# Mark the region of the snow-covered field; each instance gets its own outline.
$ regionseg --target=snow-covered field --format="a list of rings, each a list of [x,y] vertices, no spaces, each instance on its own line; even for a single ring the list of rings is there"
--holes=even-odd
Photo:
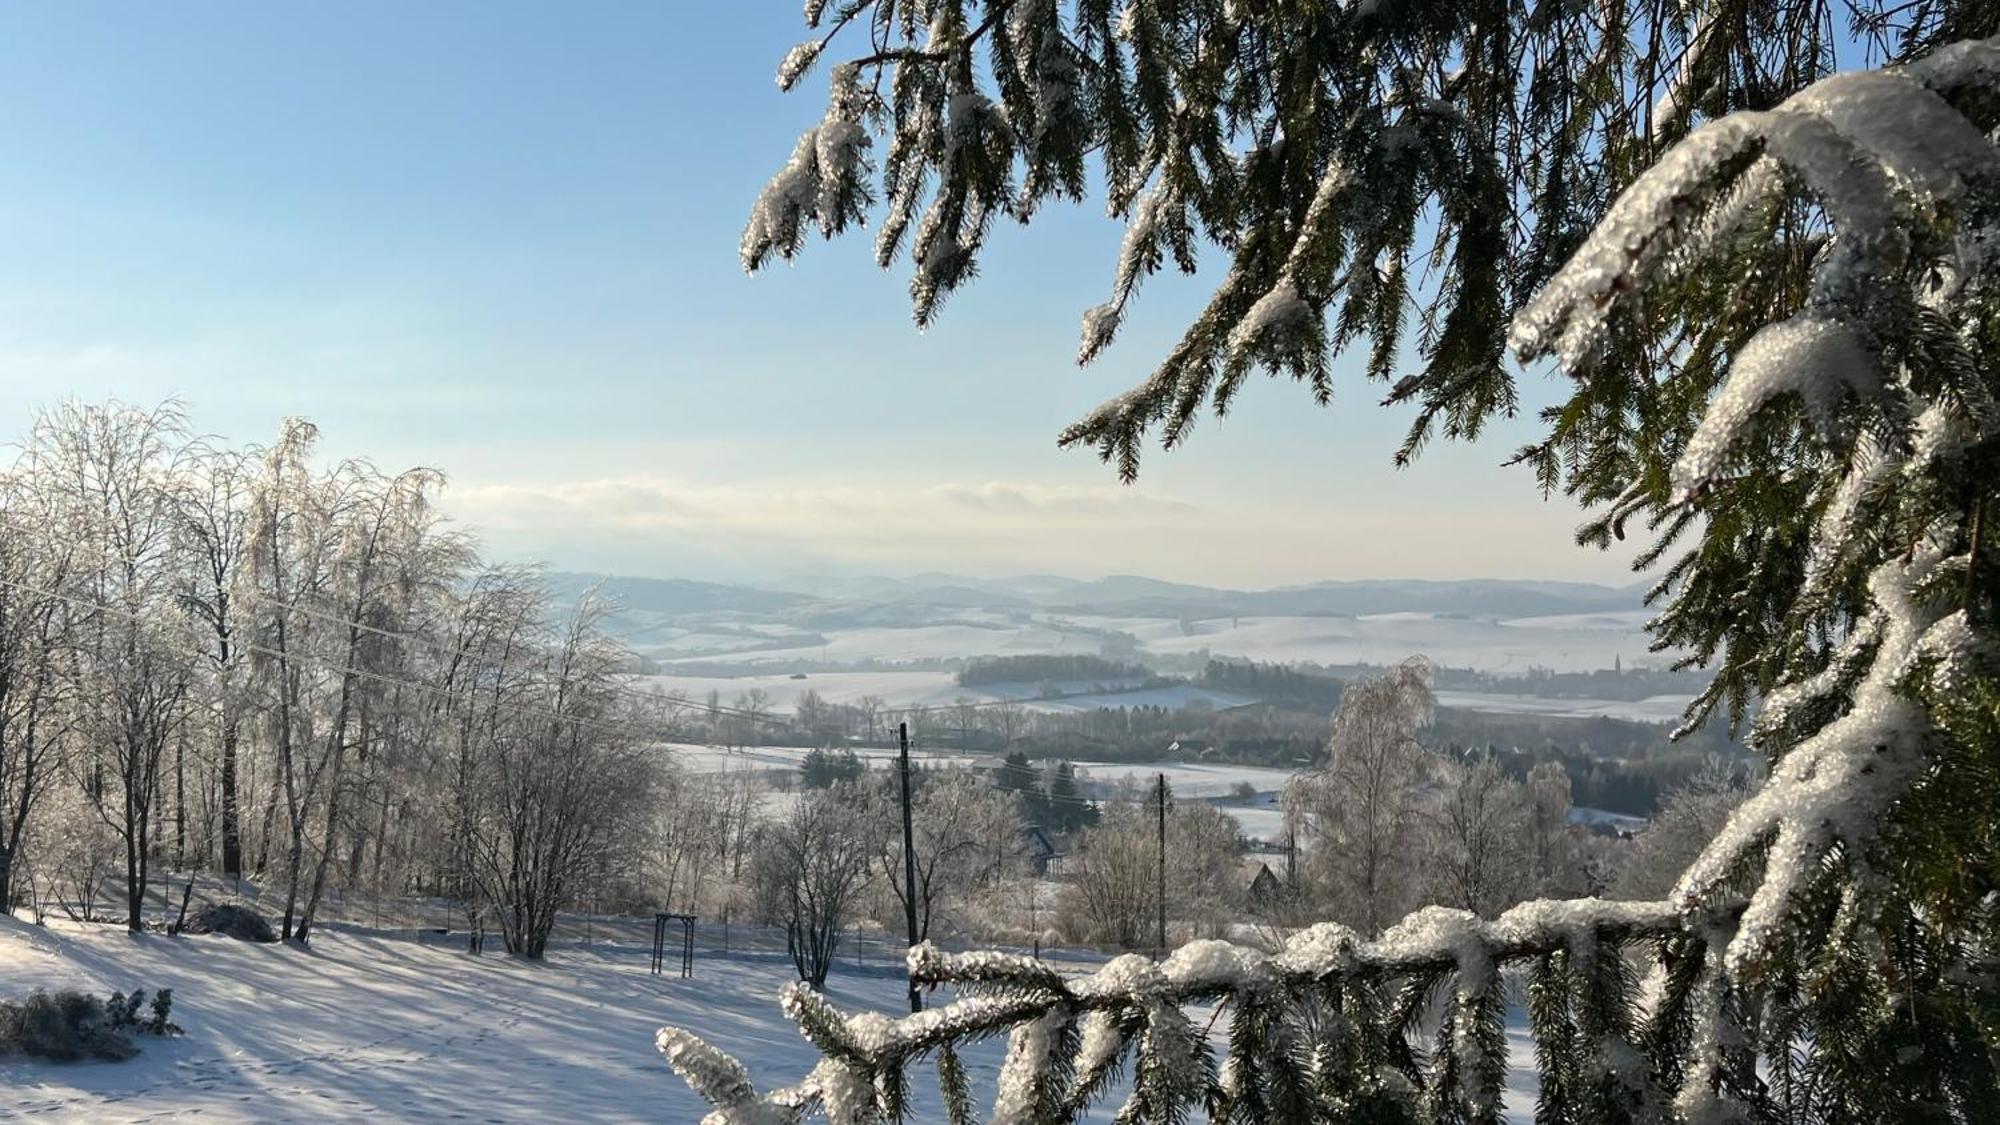
[[[1197,702],[1217,711],[1256,702],[1250,697],[1186,685],[1099,692],[1095,683],[1054,684],[1056,698],[1042,698],[1044,684],[1006,683],[960,686],[952,673],[941,671],[832,671],[804,675],[778,674],[725,677],[664,674],[633,677],[634,687],[664,693],[678,691],[699,705],[712,690],[726,707],[752,689],[764,691],[768,707],[780,712],[792,711],[806,691],[813,691],[829,703],[853,704],[870,695],[891,707],[942,707],[967,698],[980,703],[1012,699],[1033,712],[1076,712],[1108,707],[1157,707],[1176,711]]]
[[[1684,696],[1666,695],[1637,700],[1606,700],[1444,690],[1436,693],[1437,703],[1443,707],[1493,714],[1513,714],[1576,718],[1602,717],[1649,723],[1677,723],[1690,699]]]
[[[1574,672],[1611,667],[1616,657],[1630,666],[1650,660],[1643,624],[1649,615],[1639,610],[1499,620],[1413,612],[1344,616],[1247,616],[1188,621],[1171,618],[1102,616],[1042,617],[1026,620],[824,630],[822,643],[736,652],[755,637],[690,635],[655,653],[669,665],[723,659],[745,664],[899,662],[1033,654],[1097,655],[1103,650],[1105,631],[1131,634],[1142,653],[1168,655],[1198,652],[1270,662],[1315,662],[1328,665],[1389,664],[1420,653],[1441,664],[1502,672],[1523,672],[1534,666]],[[705,641],[715,641],[713,656],[685,655]]]
[[[993,656],[1059,653],[1095,656],[1102,648],[1102,638],[1045,622],[923,625],[907,627],[874,627],[824,631],[824,644],[802,645],[737,654],[730,659],[745,663],[781,663],[803,661],[845,662],[939,660],[984,655]],[[701,656],[665,660],[667,664],[703,661]]]
[[[1247,784],[1258,793],[1277,793],[1294,774],[1290,770],[1230,764],[1208,764],[1167,761],[1146,763],[1077,763],[1079,787],[1086,795],[1097,796],[1111,793],[1122,787],[1148,791],[1159,775],[1165,774],[1171,794],[1177,798],[1208,799],[1230,796],[1239,784]]]
[[[779,1011],[774,996],[791,972],[782,955],[700,952],[693,981],[647,974],[648,949],[635,945],[561,948],[542,966],[365,932],[323,931],[310,951],[239,943],[222,937],[131,936],[113,927],[52,924],[46,930],[0,916],[0,979],[9,993],[64,985],[98,991],[163,986],[175,989],[174,1016],[188,1034],[173,1040],[144,1039],[142,1055],[126,1063],[51,1064],[18,1057],[0,1059],[0,1117],[52,1121],[127,1122],[177,1118],[208,1121],[697,1121],[707,1107],[667,1070],[651,1045],[661,1024],[684,1026],[744,1060],[765,1087],[797,1080],[818,1057]],[[893,967],[837,971],[827,991],[843,1008],[898,1011],[904,986]],[[1512,1120],[1529,1120],[1536,1088],[1531,1045],[1516,1011],[1508,1030],[1512,1065],[1506,1103]],[[988,1104],[1005,1041],[996,1039],[964,1050],[977,1098]],[[913,1123],[942,1120],[934,1086],[919,1080]],[[1091,1118],[1108,1121],[1116,1102]]]
[[[1329,665],[1390,664],[1421,654],[1440,664],[1504,673],[1523,672],[1536,665],[1564,672],[1610,668],[1617,658],[1631,665],[1648,657],[1648,639],[1642,629],[1645,613],[1610,613],[1497,621],[1426,613],[1387,613],[1355,617],[1297,616],[1221,618],[1192,622],[1151,618],[1079,617],[1076,624],[1131,633],[1145,652],[1176,655],[1206,649],[1210,654],[1279,663],[1312,662]]]
[[[1210,800],[1233,797],[1239,785],[1247,784],[1265,800],[1247,805],[1229,801],[1220,806],[1243,826],[1244,834],[1252,839],[1277,840],[1281,825],[1272,800],[1293,775],[1293,771],[1253,766],[1170,761],[1145,763],[1076,763],[1079,791],[1090,798],[1143,797],[1163,772],[1176,798]],[[808,751],[804,748],[763,746],[727,748],[686,743],[661,743],[681,767],[695,773],[720,773],[738,770],[779,771],[798,769]],[[1001,764],[1001,756],[918,750],[912,759],[929,766],[968,766],[992,770]],[[873,768],[887,768],[897,760],[895,751],[879,748],[856,748],[854,753]],[[787,809],[797,794],[774,791],[766,796],[765,808],[775,810]]]
[[[695,773],[720,773],[738,770],[775,770],[798,769],[810,749],[800,747],[756,747],[728,748],[687,743],[661,743],[681,767]],[[912,760],[928,766],[997,766],[1000,759],[993,757],[913,749]],[[871,767],[884,767],[896,761],[899,755],[894,751],[880,748],[856,747],[854,753]]]
[[[711,676],[675,672],[676,663],[699,664],[704,658],[666,659],[664,674],[637,677],[636,684],[662,692],[677,691],[699,703],[713,691],[726,705],[752,689],[762,691],[774,711],[790,711],[809,689],[832,703],[851,704],[871,695],[890,707],[945,706],[959,700],[1018,700],[1032,711],[1071,712],[1107,707],[1152,706],[1176,711],[1192,704],[1220,710],[1256,702],[1251,697],[1186,686],[1096,693],[1094,683],[1057,685],[1063,698],[1043,698],[1044,684],[958,685],[950,671],[893,667],[898,663],[1025,654],[1097,654],[1106,630],[1135,636],[1140,655],[1183,656],[1200,653],[1276,663],[1389,664],[1420,654],[1441,664],[1509,674],[1540,667],[1566,672],[1641,665],[1649,661],[1644,612],[1607,612],[1499,620],[1420,613],[1385,613],[1357,617],[1295,616],[1220,618],[1200,621],[1100,616],[827,631],[825,645],[716,654],[747,666],[875,661],[888,669]],[[1686,700],[1670,695],[1634,701],[1556,698],[1499,693],[1445,691],[1438,696],[1441,705],[1472,711],[1564,717],[1608,717],[1647,722],[1676,722]]]

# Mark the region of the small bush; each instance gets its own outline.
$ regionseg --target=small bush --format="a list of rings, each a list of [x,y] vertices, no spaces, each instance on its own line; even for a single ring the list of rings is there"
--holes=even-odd
[[[120,1032],[133,1032],[161,1036],[180,1034],[183,1030],[171,1021],[172,990],[163,988],[156,992],[150,1007],[150,1014],[143,1017],[139,1013],[145,997],[144,989],[135,989],[129,994],[114,992],[106,1004],[106,1014],[111,1028]]]
[[[151,1016],[142,1028],[145,1032],[158,1036],[168,1036],[182,1033],[182,1029],[171,1021],[170,1016],[172,1000],[172,988],[161,988],[155,993],[151,1008]]]
[[[274,944],[278,938],[269,921],[252,908],[236,903],[214,903],[206,906],[187,920],[182,932],[201,934],[217,933],[242,941]]]
[[[125,1060],[137,1055],[137,1049],[115,1025],[111,1013],[100,999],[72,989],[53,993],[37,989],[22,1001],[0,1001],[0,1053],[15,1052],[56,1061],[72,1061],[84,1059]]]

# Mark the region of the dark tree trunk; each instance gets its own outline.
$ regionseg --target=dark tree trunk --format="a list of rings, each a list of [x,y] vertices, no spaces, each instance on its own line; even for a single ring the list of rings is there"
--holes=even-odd
[[[175,796],[175,828],[174,867],[177,871],[186,867],[186,816],[184,762],[185,739],[176,739],[174,766]]]
[[[237,766],[238,732],[234,717],[226,719],[222,734],[221,772],[222,862],[224,873],[229,878],[240,881],[243,873],[241,829],[239,818]]]

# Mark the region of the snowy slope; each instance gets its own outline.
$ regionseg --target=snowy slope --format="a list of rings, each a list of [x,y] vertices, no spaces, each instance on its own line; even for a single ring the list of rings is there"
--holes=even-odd
[[[697,1121],[707,1107],[668,1072],[651,1045],[660,1024],[680,1025],[746,1061],[761,1082],[777,1085],[804,1076],[818,1057],[779,1011],[774,996],[791,972],[781,955],[700,952],[694,981],[647,975],[647,950],[639,945],[563,947],[541,966],[373,933],[328,929],[309,951],[247,945],[219,937],[130,936],[117,928],[53,923],[44,930],[0,916],[0,978],[8,992],[66,985],[94,989],[171,986],[184,1039],[143,1041],[144,1054],[129,1063],[56,1064],[0,1057],[0,1118],[116,1123],[176,1116],[212,1121]],[[888,965],[840,967],[828,988],[841,1006],[895,1012],[902,1002],[901,977]],[[1515,1013],[1509,1031],[1513,1068],[1507,1102],[1513,1120],[1530,1119],[1535,1089],[1531,1048]],[[995,1039],[964,1051],[977,1098],[988,1105],[1004,1043]],[[912,1123],[943,1118],[926,1075]],[[1115,1100],[1090,1120],[1110,1120]]]
[[[130,936],[109,927],[32,927],[0,918],[0,978],[9,992],[68,984],[96,990],[166,986],[175,989],[174,1017],[188,1032],[178,1041],[143,1040],[144,1053],[133,1062],[54,1065],[17,1058],[0,1059],[0,1117],[103,1122],[139,1121],[167,1112],[218,1121],[431,1120],[457,1117],[506,1121],[696,1121],[706,1108],[664,1065],[652,1047],[653,1033],[665,1022],[686,1026],[777,1078],[790,1081],[809,1070],[817,1056],[779,1012],[774,995],[791,970],[782,956],[703,954],[694,981],[648,975],[646,947],[564,948],[546,967],[361,932],[325,932],[308,953],[211,937]],[[841,1005],[894,1010],[903,1001],[900,980],[878,965],[864,975],[848,969],[828,989]],[[998,1045],[972,1051],[967,1059],[990,1088]]]

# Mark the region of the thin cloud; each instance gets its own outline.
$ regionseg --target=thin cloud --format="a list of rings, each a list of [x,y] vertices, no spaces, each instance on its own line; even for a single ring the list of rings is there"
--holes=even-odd
[[[1343,577],[1542,577],[1551,573],[1551,543],[1564,549],[1569,515],[1551,506],[1538,513],[1548,527],[1524,535],[1521,513],[1471,504],[1438,511],[1331,494],[1322,501],[1203,503],[1153,489],[1004,480],[821,485],[791,481],[714,483],[659,478],[607,477],[563,482],[478,484],[451,489],[444,503],[502,554],[547,560],[560,567],[745,581],[813,569],[910,573],[925,569],[990,574],[1049,571],[1083,575],[1130,571],[1190,581],[1257,586]],[[1601,578],[1617,580],[1616,564],[1602,558]]]

